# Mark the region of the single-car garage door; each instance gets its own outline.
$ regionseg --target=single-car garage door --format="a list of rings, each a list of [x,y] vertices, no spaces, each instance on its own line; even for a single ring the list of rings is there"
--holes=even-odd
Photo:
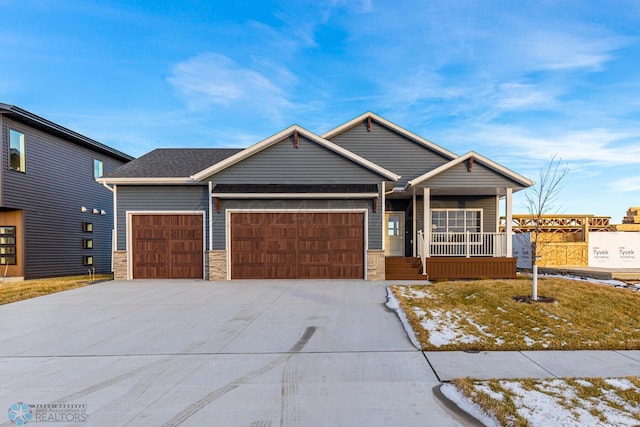
[[[364,279],[364,214],[349,212],[238,212],[231,214],[231,278],[236,279],[264,279],[341,278]]]
[[[150,278],[158,279],[189,278],[203,279],[203,216],[190,214],[132,214],[133,279]]]

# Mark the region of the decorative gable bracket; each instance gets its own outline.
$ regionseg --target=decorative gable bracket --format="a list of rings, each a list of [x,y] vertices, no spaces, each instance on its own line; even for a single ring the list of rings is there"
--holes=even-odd
[[[474,157],[472,156],[468,158],[466,162],[467,170],[468,172],[472,172],[472,169],[474,161]]]

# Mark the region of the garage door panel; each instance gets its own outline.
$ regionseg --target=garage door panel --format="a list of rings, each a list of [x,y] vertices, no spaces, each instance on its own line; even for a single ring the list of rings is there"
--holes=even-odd
[[[364,278],[364,215],[360,213],[312,212],[296,213],[288,212],[272,213],[247,212],[231,214],[231,272],[232,278]],[[259,268],[252,268],[246,265],[253,259],[260,259],[262,263]],[[251,253],[264,254],[264,258],[247,256]]]

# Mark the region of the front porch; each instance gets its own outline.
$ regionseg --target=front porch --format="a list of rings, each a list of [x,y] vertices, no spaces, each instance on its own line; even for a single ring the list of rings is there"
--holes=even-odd
[[[509,279],[516,278],[516,266],[517,258],[511,256],[510,247],[507,243],[509,237],[507,233],[497,232],[432,232],[428,236],[420,229],[416,234],[415,243],[416,256],[391,255],[388,250],[385,259],[385,280],[408,280],[413,281],[436,280],[485,279]],[[389,223],[387,236],[393,235],[397,225]]]
[[[414,281],[437,280],[484,279],[511,279],[516,278],[516,264],[517,258],[511,257],[461,257],[457,256],[424,258],[424,263],[420,257],[385,257],[385,280],[407,280]],[[422,269],[424,264],[427,269]]]

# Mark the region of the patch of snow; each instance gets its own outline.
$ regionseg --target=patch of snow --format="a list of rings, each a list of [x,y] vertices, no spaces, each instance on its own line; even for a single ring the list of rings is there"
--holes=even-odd
[[[524,336],[524,340],[526,345],[530,347],[534,345],[536,342],[536,341],[532,339],[528,336]]]
[[[403,286],[401,289],[401,294],[405,297],[409,298],[426,299],[433,299],[437,298],[428,290],[416,289],[409,287]]]
[[[430,309],[428,315],[424,310],[414,307],[413,309],[417,316],[422,319],[420,323],[423,328],[428,332],[428,339],[431,344],[437,347],[453,343],[473,343],[481,340],[477,336],[464,333],[459,321],[464,317],[459,313],[450,311],[444,312],[442,310]]]
[[[444,396],[446,397],[464,411],[488,427],[499,427],[499,423],[493,418],[484,413],[481,409],[467,398],[452,384],[442,384],[440,389]]]
[[[576,426],[580,425],[597,426],[638,426],[638,421],[633,416],[640,413],[640,408],[626,402],[612,390],[603,389],[599,396],[586,399],[580,398],[575,390],[565,380],[559,379],[535,381],[533,389],[525,388],[519,380],[502,380],[498,383],[504,390],[508,391],[519,415],[526,420],[532,427],[556,425]],[[447,391],[446,396],[456,403],[464,410],[486,424],[485,418],[481,419],[475,414],[479,413],[486,418],[480,408],[470,409],[463,405],[474,404],[463,396]],[[604,382],[620,390],[627,390],[634,389],[640,391],[631,381],[623,378],[607,378]],[[487,393],[492,399],[503,401],[505,396],[501,393],[497,393],[490,389],[487,381],[478,381],[473,384],[476,391]],[[583,386],[594,386],[587,379],[576,379],[575,382]],[[490,418],[491,422],[495,424],[495,420]]]
[[[490,397],[495,400],[502,401],[500,402],[504,401],[504,395],[501,393],[496,392],[493,390],[487,385],[483,384],[480,384],[475,387],[475,390],[482,392],[486,394]]]
[[[496,309],[499,311],[506,313],[510,312],[509,311],[499,306]]]
[[[622,378],[610,378],[604,380],[605,382],[615,388],[625,391],[635,388],[634,384],[630,381],[628,379]]]

